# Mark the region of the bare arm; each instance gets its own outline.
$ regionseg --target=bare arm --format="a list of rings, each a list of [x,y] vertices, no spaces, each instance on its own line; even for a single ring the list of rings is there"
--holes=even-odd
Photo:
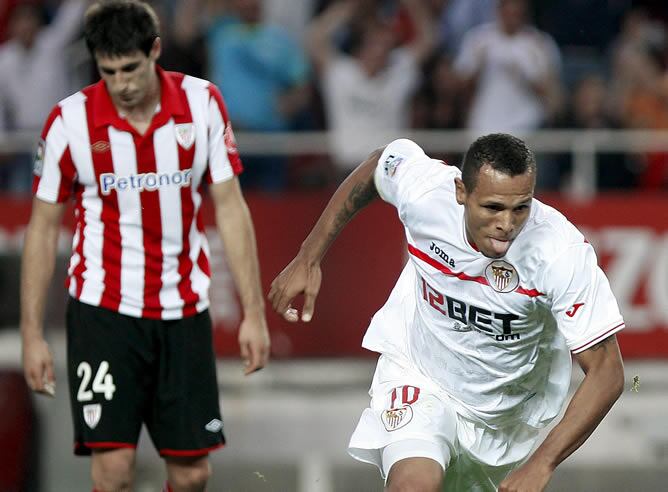
[[[572,398],[562,419],[533,454],[528,461],[505,479],[499,488],[501,492],[534,490],[540,491],[545,488],[555,468],[583,444],[596,428],[622,393],[624,384],[624,373],[622,360],[616,337],[612,335],[584,352],[576,355],[576,359],[585,373],[585,377]]]
[[[21,312],[20,326],[22,341],[22,353],[25,378],[30,388],[38,392],[49,393],[45,387],[45,383],[55,384],[52,358],[43,335],[43,322],[48,288],[53,275],[57,250],[58,235],[65,206],[64,204],[51,204],[35,198],[33,201],[31,217],[26,232],[21,264],[21,281],[20,290]]]
[[[425,4],[424,0],[402,0],[402,3],[405,7],[415,27],[416,36],[409,46],[415,57],[418,64],[422,63],[431,53],[435,45],[436,37],[434,26],[434,22]]]
[[[312,230],[303,243],[297,256],[279,275],[272,283],[269,298],[275,311],[290,321],[297,321],[298,315],[291,305],[292,300],[298,295],[304,293],[305,299],[301,321],[310,321],[313,315],[315,300],[321,283],[320,263],[326,252],[339,233],[357,212],[366,206],[378,196],[374,181],[374,171],[383,149],[377,149],[351,173],[335,192]]]
[[[306,47],[318,70],[322,70],[335,55],[336,49],[333,44],[332,38],[336,31],[352,18],[355,8],[354,2],[350,0],[343,0],[334,3],[322,13],[312,21],[307,33],[307,38]]]
[[[245,373],[249,374],[266,366],[270,344],[264,309],[265,307],[262,293],[255,235],[249,211],[240,189],[238,179],[235,178],[225,182],[211,185],[210,191],[214,201],[217,227],[225,248],[226,258],[240,296],[244,315],[239,332],[239,340],[242,357],[245,361]]]

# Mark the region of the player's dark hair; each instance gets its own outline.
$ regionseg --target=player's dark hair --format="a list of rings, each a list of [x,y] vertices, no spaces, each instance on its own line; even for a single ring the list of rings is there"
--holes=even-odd
[[[508,134],[497,133],[480,137],[471,144],[464,157],[462,168],[462,179],[467,191],[471,192],[475,189],[479,172],[483,165],[488,164],[495,170],[512,177],[527,173],[536,173],[536,164],[534,154],[521,139]]]
[[[152,7],[140,0],[101,0],[90,6],[85,15],[84,36],[88,49],[93,56],[100,55],[115,57],[128,55],[139,50],[148,56],[155,40],[159,35],[159,24],[158,17]]]

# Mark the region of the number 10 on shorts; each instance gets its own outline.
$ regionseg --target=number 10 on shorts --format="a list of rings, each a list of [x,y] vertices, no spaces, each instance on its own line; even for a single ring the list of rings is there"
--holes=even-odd
[[[106,400],[111,400],[116,389],[113,381],[113,377],[109,370],[109,364],[106,360],[101,362],[93,379],[91,389],[88,388],[93,372],[91,366],[87,361],[82,361],[77,368],[77,375],[81,380],[77,394],[77,401],[82,402],[91,401],[95,393],[103,394]]]

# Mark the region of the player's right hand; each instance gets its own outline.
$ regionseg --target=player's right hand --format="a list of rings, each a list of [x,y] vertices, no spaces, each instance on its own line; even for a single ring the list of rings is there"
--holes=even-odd
[[[268,298],[276,312],[289,322],[297,322],[300,318],[298,310],[292,306],[293,299],[302,293],[304,296],[304,302],[301,317],[302,322],[309,322],[313,317],[315,301],[321,285],[321,271],[319,263],[310,262],[304,255],[298,254],[278,276],[272,282]]]
[[[54,396],[55,392],[55,377],[53,363],[53,359],[47,343],[42,336],[31,338],[24,338],[22,345],[22,352],[24,375],[26,381],[28,385],[33,391],[50,396]]]

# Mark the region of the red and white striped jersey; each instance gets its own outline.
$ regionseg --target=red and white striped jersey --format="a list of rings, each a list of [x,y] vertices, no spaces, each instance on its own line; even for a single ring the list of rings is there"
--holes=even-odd
[[[375,183],[381,197],[396,207],[404,226],[408,245],[409,261],[385,305],[376,313],[364,338],[363,347],[399,358],[433,380],[462,407],[462,411],[493,426],[522,421],[537,427],[544,426],[559,413],[568,391],[571,372],[571,354],[585,350],[624,327],[624,322],[607,279],[598,265],[594,250],[581,233],[558,211],[534,199],[528,220],[503,258],[494,259],[484,256],[467,239],[464,207],[456,202],[454,179],[461,176],[459,169],[430,158],[413,142],[403,139],[389,144],[381,156],[375,172]]]
[[[85,303],[110,309],[130,316],[157,319],[176,319],[192,315],[208,307],[208,289],[210,281],[209,250],[201,218],[202,182],[216,183],[228,180],[241,171],[242,167],[224,102],[218,89],[207,81],[157,68],[161,87],[161,102],[148,130],[142,136],[117,113],[103,80],[59,102],[51,113],[44,127],[35,164],[34,194],[39,199],[53,203],[74,199],[76,224],[67,284],[70,295]]]

